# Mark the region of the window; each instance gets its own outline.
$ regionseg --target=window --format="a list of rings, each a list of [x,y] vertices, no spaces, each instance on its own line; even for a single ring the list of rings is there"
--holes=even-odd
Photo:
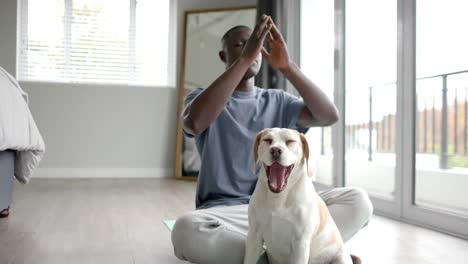
[[[141,0],[20,0],[20,27],[18,61],[18,78],[23,81],[70,82],[81,83],[101,83],[164,86],[170,85],[172,71],[169,58],[171,53],[169,33],[171,26],[170,18],[171,0],[157,1]]]

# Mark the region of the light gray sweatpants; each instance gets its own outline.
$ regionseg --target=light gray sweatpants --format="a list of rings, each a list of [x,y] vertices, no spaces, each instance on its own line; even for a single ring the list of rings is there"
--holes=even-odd
[[[175,254],[179,259],[201,264],[217,264],[221,263],[226,264],[230,263],[237,264],[242,264],[245,250],[245,243],[248,230],[248,205],[236,205],[234,206],[221,206],[192,211],[178,218],[174,226],[172,233],[172,241]],[[344,241],[348,240],[364,226],[368,223],[373,211],[372,205],[367,193],[363,189],[355,187],[345,187],[319,192],[320,197],[324,200],[337,226],[340,231]]]

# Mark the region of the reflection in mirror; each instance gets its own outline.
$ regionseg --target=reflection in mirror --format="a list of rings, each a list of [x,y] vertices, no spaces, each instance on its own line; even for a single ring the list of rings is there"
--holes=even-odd
[[[253,28],[255,24],[256,12],[256,7],[243,7],[241,8],[219,9],[208,10],[190,11],[185,12],[184,39],[184,43],[182,53],[182,66],[180,72],[181,74],[179,82],[176,144],[175,171],[175,176],[179,179],[196,179],[201,163],[194,139],[183,135],[180,116],[183,109],[183,98],[195,88],[205,88],[224,72],[225,68],[217,53],[221,50],[221,37],[227,30],[237,25],[244,25]]]

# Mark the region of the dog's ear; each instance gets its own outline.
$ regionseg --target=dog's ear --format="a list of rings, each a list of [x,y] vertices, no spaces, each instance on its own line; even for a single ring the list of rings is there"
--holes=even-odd
[[[257,162],[258,158],[258,147],[260,143],[260,141],[262,137],[265,130],[263,130],[258,133],[257,134],[254,143],[253,151],[254,159],[254,166]]]
[[[260,141],[263,135],[266,130],[266,129],[263,130],[257,133],[254,143],[253,151],[254,161],[252,165],[252,169],[255,175],[256,170],[256,166],[258,159],[258,147],[260,143]]]
[[[297,132],[299,135],[302,143],[303,153],[303,162],[306,162],[307,170],[308,173],[309,171],[308,167],[309,151],[309,146],[306,138],[305,135],[299,132]]]
[[[298,133],[299,135],[302,143],[303,153],[303,159],[304,159],[308,160],[309,156],[309,146],[306,138],[305,135],[299,132]]]

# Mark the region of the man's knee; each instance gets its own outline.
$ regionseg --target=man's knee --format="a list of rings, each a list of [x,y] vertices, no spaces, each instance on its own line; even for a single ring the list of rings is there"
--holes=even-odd
[[[362,223],[362,226],[366,226],[369,221],[373,213],[373,206],[368,194],[363,188],[359,187],[349,187],[349,194],[352,200],[353,207],[354,205],[355,207],[357,220]]]
[[[194,237],[193,234],[196,229],[196,222],[197,217],[196,212],[189,212],[178,218],[175,223],[173,229],[171,233],[171,238],[174,249],[174,254],[180,259],[186,260],[185,254],[184,254],[193,243],[191,240]]]
[[[205,263],[209,264],[216,263],[241,263],[244,255],[245,247],[245,236],[239,233],[227,229],[224,223],[215,217],[200,210],[187,213],[176,220],[171,236],[174,249],[174,253],[179,259],[189,261],[195,263]]]

